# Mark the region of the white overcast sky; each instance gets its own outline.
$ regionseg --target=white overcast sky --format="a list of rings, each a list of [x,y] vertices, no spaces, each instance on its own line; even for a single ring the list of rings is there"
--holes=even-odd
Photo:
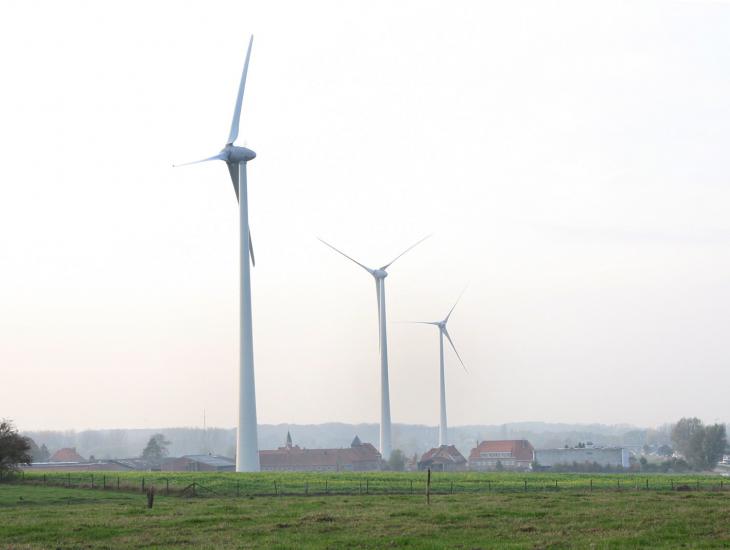
[[[225,143],[249,33],[255,34],[239,140],[259,153],[248,169],[251,224],[258,264],[253,275],[255,359],[259,423],[376,422],[379,416],[379,370],[375,286],[368,275],[315,240],[320,235],[364,263],[380,266],[425,234],[435,235],[392,266],[387,283],[392,421],[436,425],[438,418],[438,337],[434,328],[395,322],[442,318],[466,283],[470,284],[448,327],[470,372],[466,374],[447,350],[447,400],[450,425],[534,420],[654,425],[686,415],[727,422],[730,379],[730,175],[730,4],[722,2],[631,2],[2,2],[0,18],[0,416],[14,419],[21,429],[200,425],[205,408],[209,425],[234,426],[236,415],[238,301],[237,210],[232,186],[223,162],[173,169],[170,165],[215,154]]]

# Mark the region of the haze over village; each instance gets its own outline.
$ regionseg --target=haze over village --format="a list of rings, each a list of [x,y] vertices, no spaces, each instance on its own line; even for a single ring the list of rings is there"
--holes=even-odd
[[[659,10],[654,2],[617,6],[609,18],[578,2],[561,6],[462,5],[445,11],[407,3],[371,10],[328,3],[332,24],[312,18],[306,7],[293,5],[282,21],[269,5],[252,5],[245,24],[261,38],[242,33],[239,21],[152,6],[143,20],[119,7],[88,7],[80,34],[57,28],[52,5],[32,33],[9,27],[0,45],[26,52],[3,69],[11,82],[23,71],[23,87],[10,86],[3,104],[6,199],[0,206],[3,275],[0,359],[7,366],[0,401],[13,424],[32,444],[32,469],[235,470],[536,470],[543,468],[722,470],[730,463],[725,446],[726,403],[730,281],[726,203],[730,194],[721,160],[730,140],[730,112],[713,99],[730,96],[724,28],[708,5],[698,12],[690,1]],[[49,177],[31,171],[37,134],[54,146],[43,150]],[[686,41],[687,17],[707,28],[702,40]],[[34,20],[33,8],[9,8],[20,20]],[[25,74],[27,65],[46,68]]]

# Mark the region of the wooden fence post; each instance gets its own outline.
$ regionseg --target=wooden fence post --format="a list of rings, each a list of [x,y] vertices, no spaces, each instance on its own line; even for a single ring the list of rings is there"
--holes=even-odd
[[[121,477],[117,476],[117,490],[121,489],[120,488],[120,478]]]
[[[593,486],[592,477],[590,480],[590,492],[594,491],[593,490]]]
[[[144,475],[141,480],[141,491],[144,492],[145,492],[145,482]]]
[[[524,479],[524,490],[526,493],[527,489],[527,479]]]
[[[91,488],[93,489],[95,488],[94,483],[94,476],[95,475],[91,474]]]
[[[68,477],[68,488],[72,487],[71,486],[71,475],[69,472]]]
[[[431,468],[428,468],[427,473],[427,485],[426,490],[427,504],[430,505],[430,499],[431,479]]]
[[[369,479],[366,479],[366,494],[369,494]]]
[[[410,493],[413,494],[413,480],[410,480]]]

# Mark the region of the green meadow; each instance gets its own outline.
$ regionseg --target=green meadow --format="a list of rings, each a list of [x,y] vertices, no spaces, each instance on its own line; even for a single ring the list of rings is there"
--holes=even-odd
[[[35,481],[0,483],[0,548],[306,548],[424,548],[428,549],[545,548],[707,548],[730,547],[730,490],[720,490],[718,477],[685,476],[679,490],[651,488],[660,476],[649,477],[650,491],[624,476],[621,489],[610,489],[617,476],[603,476],[590,492],[584,475],[543,476],[524,489],[524,476],[466,474],[436,477],[434,485],[444,484],[427,504],[424,492],[396,494],[287,493],[285,486],[321,482],[323,474],[211,474],[207,482],[214,487],[238,478],[246,480],[244,486],[252,490],[283,478],[285,490],[278,496],[235,496],[207,494],[207,498],[174,492],[167,496],[160,489],[162,474],[146,475],[157,491],[153,508],[148,510],[146,495],[134,488],[137,474],[120,475],[131,484],[127,490],[103,489],[93,489],[44,485]],[[510,490],[450,492],[451,480],[465,484],[472,476],[515,483]],[[423,474],[379,474],[345,474],[351,483],[366,478],[375,485],[394,479],[407,488]],[[203,473],[177,474],[181,484],[207,478]]]
[[[56,472],[26,472],[21,479],[26,483],[74,488],[100,488],[139,491],[153,487],[158,493],[173,494],[192,492],[191,484],[195,482],[195,496],[258,496],[336,494],[420,494],[426,492],[426,472],[343,472],[321,473],[293,472],[268,472],[252,474],[241,473],[189,472],[78,472],[67,474]],[[730,479],[715,475],[679,474],[614,474],[520,473],[509,472],[495,473],[460,472],[456,473],[433,473],[431,491],[437,493],[541,492],[567,490],[585,491],[646,490],[673,490],[681,485],[696,490],[730,490]]]

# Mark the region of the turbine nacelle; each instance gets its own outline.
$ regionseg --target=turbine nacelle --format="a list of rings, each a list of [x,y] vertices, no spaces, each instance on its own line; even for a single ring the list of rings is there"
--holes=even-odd
[[[388,274],[384,269],[380,268],[381,269],[376,269],[371,272],[373,276],[377,279],[382,279],[387,278]]]
[[[232,163],[248,162],[256,157],[256,153],[248,148],[236,146],[232,144],[228,144],[220,151],[221,159],[227,162]]]

